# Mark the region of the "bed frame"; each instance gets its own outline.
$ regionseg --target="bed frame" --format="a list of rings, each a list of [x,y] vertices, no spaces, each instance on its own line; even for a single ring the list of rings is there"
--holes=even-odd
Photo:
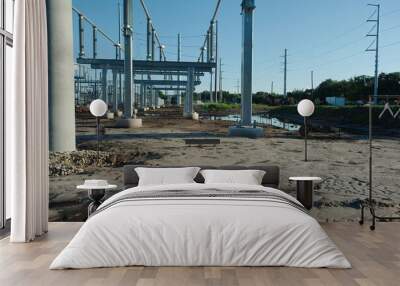
[[[262,170],[266,172],[264,176],[262,181],[262,185],[266,187],[278,188],[279,186],[280,170],[278,166],[262,166],[258,165],[252,166],[238,166],[223,166],[219,167],[211,166],[197,166],[203,169],[210,169],[233,170],[247,170],[251,169]],[[186,166],[154,166],[132,165],[124,165],[124,189],[135,187],[138,186],[139,178],[135,170],[136,167],[149,167],[153,168],[170,167],[188,167]],[[204,183],[204,178],[199,172],[195,179],[196,183]]]

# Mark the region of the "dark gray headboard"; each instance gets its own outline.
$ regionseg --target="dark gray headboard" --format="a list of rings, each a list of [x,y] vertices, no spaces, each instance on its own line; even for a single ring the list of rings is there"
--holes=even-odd
[[[264,170],[266,173],[263,179],[262,184],[263,186],[277,188],[279,187],[279,181],[280,171],[278,166],[262,166],[256,165],[254,166],[223,166],[219,167],[211,166],[197,166],[203,169],[214,169],[237,170],[244,170],[249,169]],[[131,165],[124,165],[124,189],[129,188],[137,186],[139,179],[137,174],[135,170],[136,167],[147,167],[158,168],[165,167],[163,168],[170,167],[187,167],[185,166],[153,166]],[[196,183],[204,183],[204,179],[200,173],[199,173],[195,179]]]

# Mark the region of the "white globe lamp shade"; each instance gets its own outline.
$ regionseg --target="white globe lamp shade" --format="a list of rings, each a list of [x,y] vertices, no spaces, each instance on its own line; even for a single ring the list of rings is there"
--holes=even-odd
[[[297,106],[297,110],[300,115],[304,117],[308,117],[312,115],[314,112],[315,108],[314,104],[311,100],[305,99],[303,100],[301,100]]]
[[[106,103],[102,100],[101,99],[97,99],[93,101],[92,101],[90,105],[90,111],[93,116],[97,117],[101,117],[105,115],[108,109],[108,107]]]

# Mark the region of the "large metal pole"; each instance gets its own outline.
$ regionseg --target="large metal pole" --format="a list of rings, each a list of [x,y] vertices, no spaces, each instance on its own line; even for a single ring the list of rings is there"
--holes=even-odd
[[[106,102],[108,104],[109,102],[107,96],[107,69],[103,69],[102,72],[102,100]]]
[[[151,58],[153,62],[155,59],[155,30],[153,26],[152,28],[152,32],[151,45],[152,45],[151,49],[152,47],[151,52]]]
[[[50,151],[72,151],[76,149],[75,140],[75,117],[74,94],[74,81],[73,48],[72,7],[72,0],[66,0],[62,1],[56,0],[46,0],[47,14],[48,46],[49,71],[48,69],[49,79],[49,147]]]
[[[152,33],[152,23],[150,18],[147,18],[147,37],[146,41],[147,45],[147,60],[149,60],[149,62],[152,58],[151,51]]]
[[[92,31],[93,45],[92,43],[93,53],[93,58],[95,59],[97,56],[97,30],[96,26],[93,26],[92,29],[93,29]]]
[[[84,18],[82,14],[79,14],[79,58],[83,58],[85,56],[84,47],[84,23],[83,25]]]
[[[207,57],[207,62],[210,62],[210,30],[207,31],[206,40],[206,47],[207,55],[206,59]]]
[[[188,69],[187,78],[186,93],[184,105],[184,117],[191,118],[193,115],[193,100],[194,80],[194,68],[192,67]]]
[[[133,9],[132,4],[132,0],[124,0],[124,29],[123,27],[124,33],[125,42],[124,49],[125,54],[124,63],[124,74],[125,78],[124,85],[124,114],[125,118],[132,118],[132,92],[133,78],[132,55],[132,36],[133,32],[132,21],[132,15]]]
[[[113,112],[117,111],[118,106],[117,91],[117,80],[118,72],[117,70],[113,70],[112,72],[113,78],[113,84],[112,101],[112,110]]]
[[[287,95],[287,49],[285,49],[284,52],[284,97],[288,96]]]
[[[140,84],[139,102],[139,106],[140,108],[144,108],[144,85],[142,84]]]
[[[218,59],[218,21],[215,21],[215,62],[217,63]],[[218,63],[217,65],[216,63],[215,70],[215,80],[214,82],[215,102],[218,102],[218,92],[217,88],[218,80]]]
[[[241,123],[244,125],[251,125],[252,121],[252,63],[253,29],[253,12],[255,8],[255,0],[243,0],[241,6],[242,4],[242,28],[243,32],[242,37],[242,57],[241,80],[242,91],[241,100]]]
[[[160,45],[159,48],[159,61],[161,62],[163,58],[163,45]]]
[[[122,59],[121,44],[121,29],[122,31],[121,24],[121,9],[120,0],[118,0],[118,41],[120,49],[119,50],[119,59]],[[118,93],[116,105],[116,110],[118,110],[119,106],[122,102],[122,76],[121,72],[118,72]]]
[[[214,102],[213,93],[213,72],[211,68],[210,75],[210,87],[209,91],[210,97],[210,102]]]
[[[380,6],[378,3],[377,7],[376,34],[376,38],[375,45],[376,43],[375,54],[375,70],[374,89],[374,103],[377,104],[378,102],[378,97],[379,77],[378,73],[379,57],[379,42],[380,22]]]
[[[219,67],[219,101],[222,102],[223,102],[222,84],[222,60],[220,57],[219,62],[220,60]]]
[[[210,61],[213,62],[215,61],[214,54],[214,30],[215,22],[213,19],[210,24],[210,38],[209,42],[210,50],[209,49],[210,57]]]
[[[180,62],[181,60],[181,37],[180,33],[178,33],[178,37],[177,39],[178,43],[177,48],[177,61]],[[177,85],[177,89],[176,94],[177,92],[176,101],[177,105],[180,106],[181,104],[181,95],[179,89],[180,91],[180,87],[181,86]],[[178,73],[177,80],[180,81],[180,76]],[[186,95],[187,97],[187,94]]]

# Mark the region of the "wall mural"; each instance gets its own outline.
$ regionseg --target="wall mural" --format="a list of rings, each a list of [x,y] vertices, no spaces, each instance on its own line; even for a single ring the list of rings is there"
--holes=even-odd
[[[252,115],[250,126],[263,129],[263,135],[255,139],[229,136],[230,130],[241,122],[241,94],[245,89],[237,79],[229,88],[222,85],[225,67],[220,60],[224,50],[218,50],[218,32],[228,29],[223,21],[212,21],[207,31],[198,31],[198,35],[182,34],[171,37],[171,33],[178,34],[149,20],[155,11],[141,6],[140,1],[134,1],[135,19],[123,13],[127,1],[108,1],[104,8],[89,9],[93,1],[72,0],[71,23],[54,29],[72,29],[72,56],[73,84],[70,89],[74,96],[72,112],[76,124],[70,126],[76,134],[76,151],[64,147],[71,138],[53,142],[50,158],[50,221],[82,221],[86,219],[89,201],[87,191],[75,188],[87,179],[104,179],[118,187],[105,193],[107,197],[122,189],[122,167],[127,164],[154,165],[278,165],[281,169],[280,188],[291,194],[296,195],[296,183],[288,180],[294,176],[315,176],[323,179],[315,184],[313,215],[321,221],[358,221],[360,211],[360,200],[368,196],[369,185],[368,168],[369,158],[368,127],[369,121],[368,96],[374,93],[374,77],[362,74],[340,80],[322,79],[316,87],[286,90],[287,75],[277,73],[285,82],[285,89],[277,90],[272,85],[269,91],[252,88]],[[399,128],[400,72],[380,72],[379,77],[379,91],[380,97],[371,109],[373,126],[373,197],[379,201],[378,211],[385,215],[400,214],[400,161]],[[88,106],[94,99],[101,99],[107,103],[107,111],[100,119],[100,125]],[[315,110],[306,120],[299,114],[297,104],[304,98],[314,102]],[[126,68],[133,70],[132,98],[127,98],[130,78],[125,76]],[[132,41],[134,54],[129,54],[125,41]],[[133,57],[133,65],[126,67],[125,58]],[[307,135],[307,162],[304,157],[305,135]],[[108,19],[104,21],[107,9],[114,9]],[[240,74],[240,48],[237,58],[239,80]],[[219,139],[192,142],[186,139]],[[130,30],[130,20],[134,23],[135,30]],[[100,138],[99,148],[97,138],[97,130]],[[69,125],[60,121],[61,126]]]

